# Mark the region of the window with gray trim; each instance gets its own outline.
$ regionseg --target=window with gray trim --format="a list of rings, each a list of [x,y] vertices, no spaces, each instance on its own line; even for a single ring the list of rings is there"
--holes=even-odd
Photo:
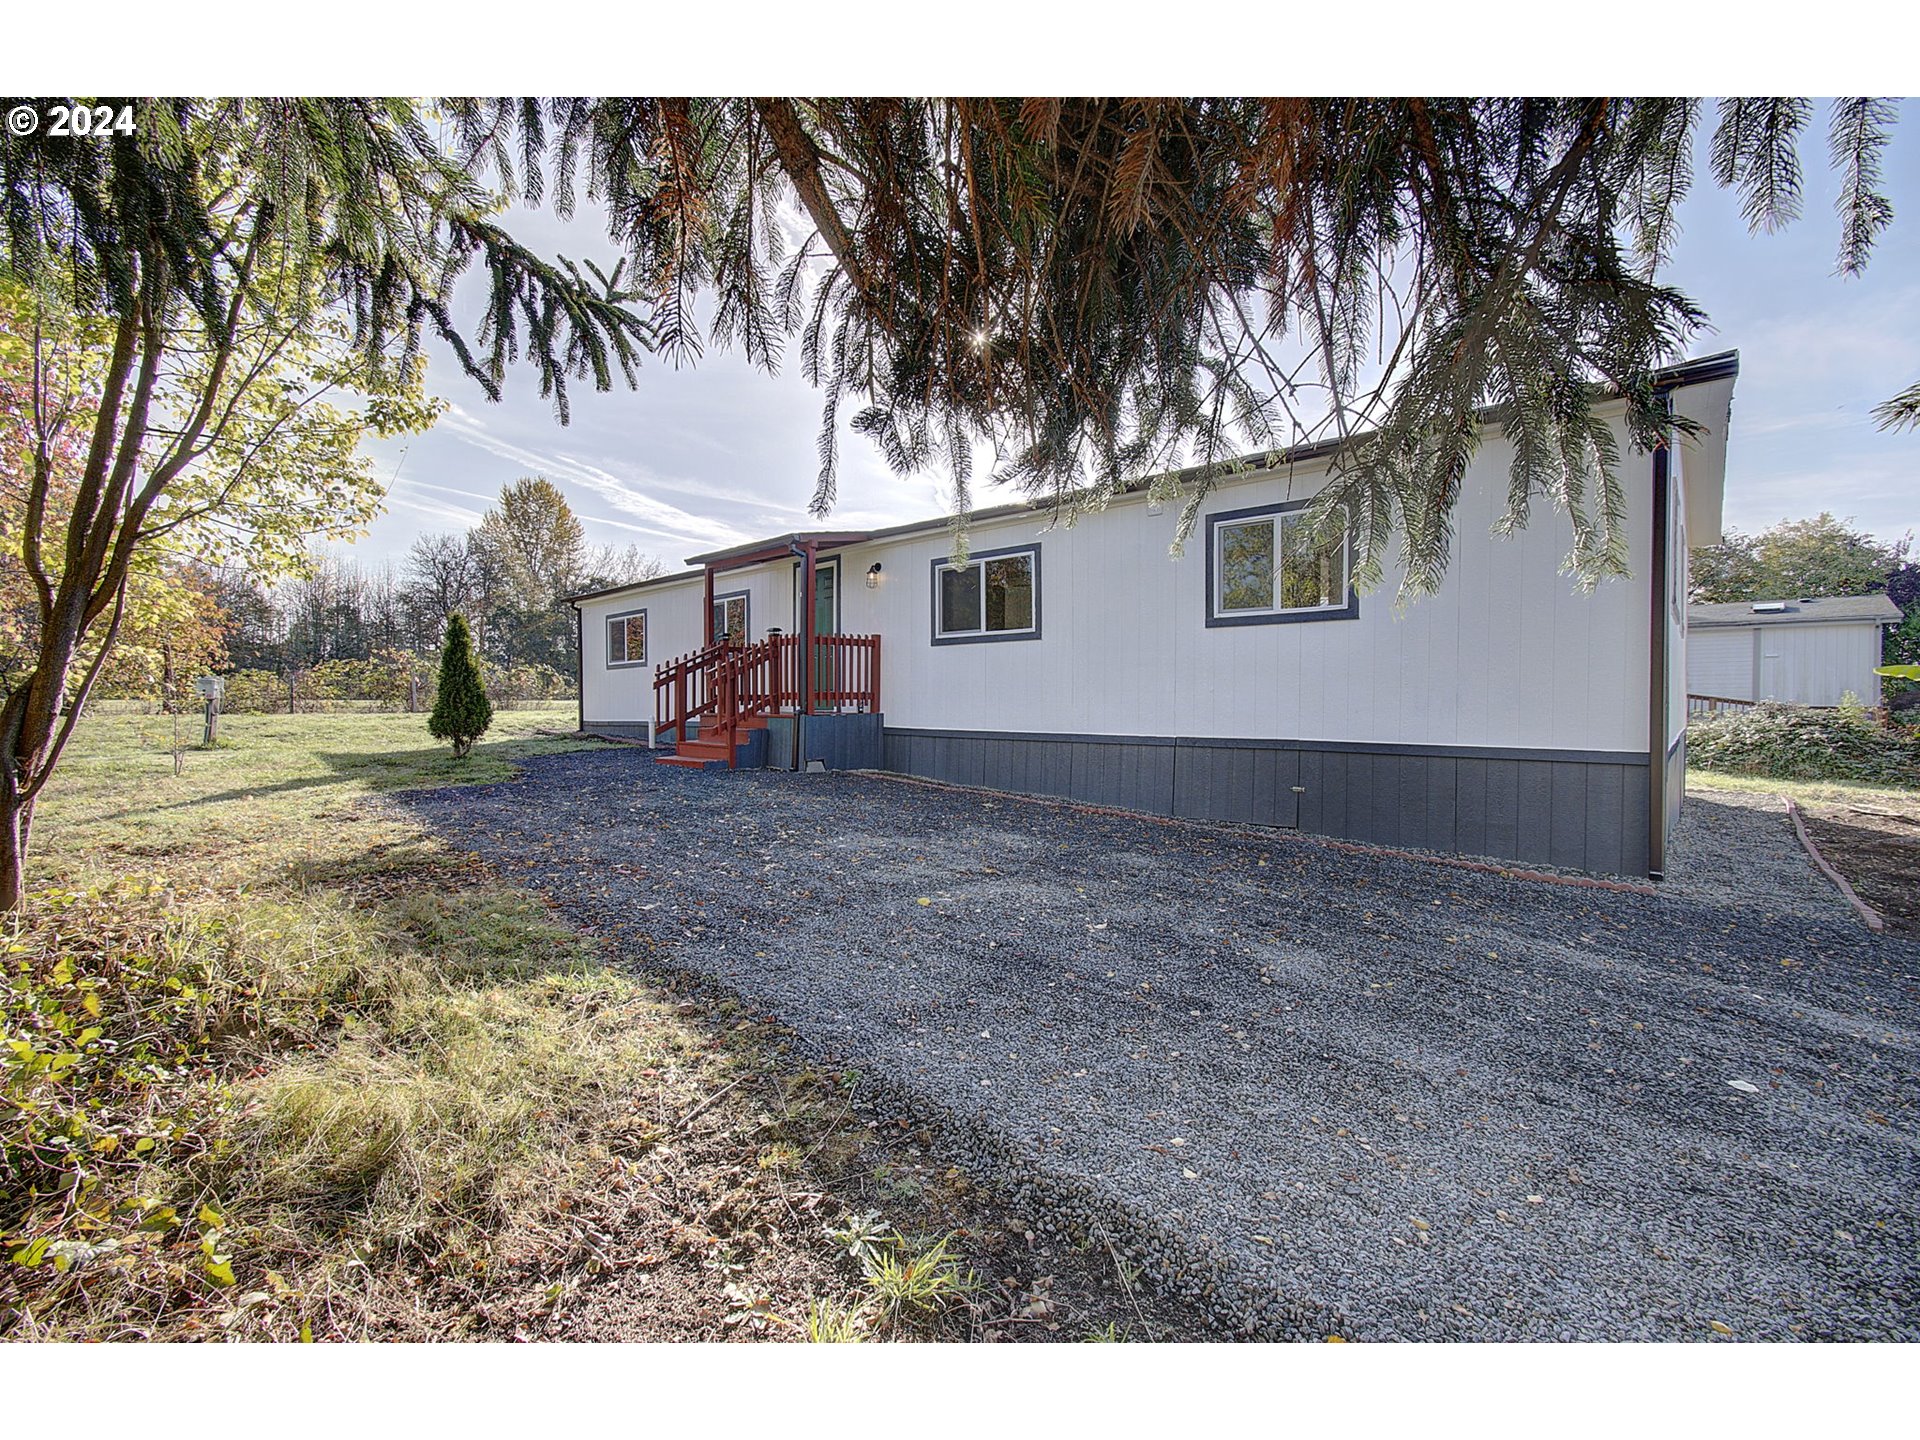
[[[647,611],[643,609],[609,616],[606,620],[606,663],[609,668],[644,665],[647,657]]]
[[[1039,549],[1038,545],[974,554],[965,566],[957,566],[944,559],[934,562],[933,639],[935,644],[1038,638],[1040,630],[1039,589]]]
[[[712,613],[712,634],[715,642],[728,640],[736,644],[746,644],[748,639],[750,592],[740,591],[715,596]]]
[[[1286,622],[1300,620],[1351,618],[1357,615],[1357,601],[1351,587],[1350,539],[1344,532],[1334,539],[1312,533],[1304,518],[1306,501],[1209,515],[1208,625]]]

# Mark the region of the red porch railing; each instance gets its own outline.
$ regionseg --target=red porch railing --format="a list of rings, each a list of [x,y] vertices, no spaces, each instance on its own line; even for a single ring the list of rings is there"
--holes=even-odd
[[[876,635],[827,635],[814,637],[813,710],[853,708],[875,713],[880,711],[880,637]],[[798,637],[782,637],[793,639],[798,646]]]
[[[690,720],[715,713],[720,703],[719,680],[724,667],[721,663],[731,646],[723,641],[656,666],[655,686],[655,740],[671,729],[676,740],[686,739],[686,726]]]
[[[729,758],[744,720],[772,714],[854,709],[879,712],[880,637],[836,635],[814,637],[811,704],[803,696],[802,653],[805,642],[801,636],[775,635],[745,646],[723,641],[657,666],[655,682],[655,739],[670,735],[676,743],[686,741],[690,722],[701,720],[700,738],[724,745]]]

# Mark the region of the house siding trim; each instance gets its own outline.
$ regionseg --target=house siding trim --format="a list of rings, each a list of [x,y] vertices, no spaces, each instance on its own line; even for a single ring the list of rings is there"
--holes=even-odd
[[[1608,874],[1646,875],[1649,861],[1649,756],[1633,753],[1378,745],[1337,742],[928,730],[888,726],[883,733],[884,770],[957,784],[1054,797],[1157,815],[1296,830],[1384,846],[1428,849]]]
[[[1678,796],[1684,794],[1685,760],[1682,746],[1677,789],[1668,741],[1670,668],[1673,661],[1669,646],[1668,607],[1677,577],[1671,573],[1672,509],[1670,449],[1664,442],[1651,456],[1652,561],[1648,587],[1649,608],[1647,697],[1648,703],[1648,874],[1655,879],[1664,875],[1667,848],[1678,813]],[[1662,394],[1660,402],[1670,417],[1672,410],[1670,396]],[[1681,611],[1681,642],[1684,646],[1684,607]]]
[[[1479,760],[1546,760],[1570,763],[1609,764],[1646,767],[1649,759],[1644,752],[1560,749],[1536,747],[1491,747],[1385,742],[1357,742],[1313,739],[1232,737],[1181,737],[1095,733],[996,731],[887,726],[888,735],[1009,740],[1033,740],[1080,744],[1119,744],[1137,746],[1270,749],[1281,748],[1338,753],[1369,753]]]

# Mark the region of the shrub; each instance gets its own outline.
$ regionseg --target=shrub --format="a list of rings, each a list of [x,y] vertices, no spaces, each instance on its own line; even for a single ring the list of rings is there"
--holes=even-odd
[[[316,665],[308,674],[307,693],[317,702],[351,703],[360,702],[380,710],[404,710],[409,703],[411,685],[414,678],[412,657],[402,650],[378,650],[370,658],[333,660]]]
[[[1908,729],[1879,727],[1859,706],[1830,710],[1768,703],[1744,711],[1697,719],[1688,727],[1688,762],[1705,768],[1786,779],[1859,781],[1904,786],[1920,786],[1920,736]]]
[[[452,740],[456,757],[466,757],[475,742],[491,724],[493,710],[482,683],[479,665],[474,653],[469,629],[463,616],[454,613],[449,619],[446,640],[440,666],[434,707],[429,719],[429,731],[435,738]]]
[[[570,679],[549,666],[537,663],[511,666],[484,666],[484,679],[487,693],[497,708],[510,710],[559,698],[571,698],[573,686]]]
[[[284,713],[288,707],[288,689],[285,681],[273,672],[261,670],[239,670],[228,676],[222,703],[222,710],[229,713]]]

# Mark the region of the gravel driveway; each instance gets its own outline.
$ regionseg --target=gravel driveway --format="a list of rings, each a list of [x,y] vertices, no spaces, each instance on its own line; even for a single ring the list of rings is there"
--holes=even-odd
[[[1087,812],[873,776],[674,772],[627,748],[537,758],[514,783],[413,793],[405,801],[455,844],[476,849],[638,958],[707,974],[780,1016],[818,1053],[858,1065],[946,1126],[946,1152],[1058,1218],[1061,1233],[1109,1241],[1170,1289],[1198,1299],[1230,1330],[1274,1337],[1539,1339],[1920,1338],[1919,944],[1872,937],[1806,863],[1777,807],[1689,795],[1676,874],[1657,897],[1528,882],[1416,861],[1346,853],[1293,838]]]

